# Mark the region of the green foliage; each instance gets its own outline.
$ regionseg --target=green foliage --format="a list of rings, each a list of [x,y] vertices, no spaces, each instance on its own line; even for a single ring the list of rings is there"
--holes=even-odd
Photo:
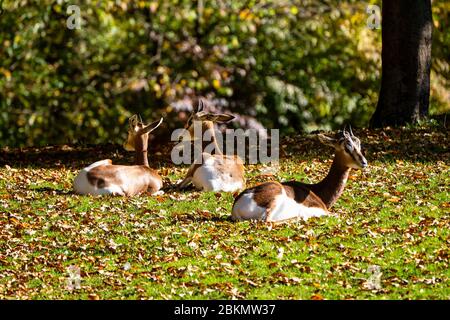
[[[401,130],[355,131],[362,141],[370,165],[365,171],[353,170],[343,194],[333,208],[331,216],[273,226],[263,223],[230,221],[230,213],[233,200],[231,193],[169,192],[159,196],[117,197],[78,196],[71,193],[73,178],[83,166],[103,158],[114,158],[116,163],[130,163],[132,155],[123,153],[120,146],[112,146],[76,149],[55,147],[38,149],[13,150],[0,156],[0,299],[329,299],[448,299],[450,275],[448,243],[450,235],[448,133],[437,128],[424,127]],[[285,180],[318,181],[325,176],[330,165],[331,149],[318,143],[315,138],[299,135],[285,138],[282,144],[285,156],[280,161],[280,171],[268,178],[266,167],[259,165],[245,167],[249,187],[268,179]],[[165,178],[166,187],[182,178],[188,169],[175,167],[160,154],[152,157],[152,164]],[[80,289],[67,290],[70,265],[80,269]],[[366,271],[373,266],[379,266],[381,274],[379,287],[371,286],[371,274]],[[2,161],[12,164],[7,168]]]
[[[199,1],[184,0],[132,1],[53,1],[4,1],[5,11],[0,17],[0,145],[39,145],[73,142],[120,142],[123,138],[123,126],[128,116],[139,111],[146,120],[161,115],[169,117],[166,123],[175,126],[171,103],[186,96],[203,95],[225,99],[233,112],[252,115],[269,127],[278,127],[285,131],[337,127],[347,120],[356,125],[366,125],[376,103],[380,77],[380,30],[367,29],[366,3],[358,1],[269,0]],[[434,65],[433,104],[439,113],[448,110],[448,36],[448,4],[441,0],[433,2],[434,18],[437,25],[433,50],[438,58]],[[80,29],[67,29],[67,7],[72,4],[79,4],[83,21]]]

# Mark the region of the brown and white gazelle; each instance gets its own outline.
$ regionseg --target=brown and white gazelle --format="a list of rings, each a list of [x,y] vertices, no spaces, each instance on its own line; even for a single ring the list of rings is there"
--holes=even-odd
[[[74,191],[79,194],[104,195],[112,195],[133,196],[148,191],[152,194],[158,191],[162,186],[162,180],[156,171],[149,167],[147,155],[147,150],[149,133],[156,129],[162,123],[163,118],[147,125],[137,120],[137,116],[133,116],[129,122],[128,138],[123,147],[128,151],[135,151],[135,165],[113,165],[110,159],[98,161],[81,170],[74,180]]]
[[[321,182],[314,184],[307,184],[295,181],[281,183],[277,182],[268,182],[243,191],[235,200],[232,210],[232,220],[261,220],[269,222],[281,222],[296,218],[308,219],[309,217],[320,216],[328,214],[328,209],[335,203],[342,193],[351,169],[361,169],[367,167],[367,161],[361,151],[360,140],[352,132],[344,129],[333,138],[320,134],[318,136],[319,140],[326,145],[332,146],[335,150],[335,156],[328,174]]]
[[[218,144],[214,131],[214,123],[225,123],[234,119],[234,116],[229,114],[215,114],[204,111],[204,102],[200,98],[197,110],[194,110],[187,122],[185,127],[189,132],[191,143],[194,143],[195,136],[194,127],[197,126],[201,129],[201,139],[206,135],[210,137],[210,141],[202,141],[201,160],[193,163],[189,169],[187,174],[183,181],[179,183],[178,188],[182,189],[185,188],[192,182],[196,188],[205,191],[221,191],[230,192],[245,189],[245,182],[243,161],[238,156],[232,155],[224,155]],[[212,143],[214,147],[212,153],[204,152],[205,148]]]

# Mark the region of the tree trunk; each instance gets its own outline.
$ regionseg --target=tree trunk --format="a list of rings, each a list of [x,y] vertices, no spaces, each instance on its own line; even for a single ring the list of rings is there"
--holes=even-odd
[[[414,123],[428,115],[430,88],[430,78],[432,31],[433,26],[430,0],[383,0],[382,5],[382,77],[380,93],[376,110],[370,121],[370,127],[399,126],[409,123]]]

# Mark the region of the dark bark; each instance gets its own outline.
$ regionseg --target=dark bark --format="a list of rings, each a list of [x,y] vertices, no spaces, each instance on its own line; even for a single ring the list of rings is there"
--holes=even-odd
[[[409,123],[414,123],[428,115],[430,88],[430,78],[432,31],[433,26],[430,0],[383,0],[382,5],[382,80],[378,103],[370,122],[370,127],[399,126]]]

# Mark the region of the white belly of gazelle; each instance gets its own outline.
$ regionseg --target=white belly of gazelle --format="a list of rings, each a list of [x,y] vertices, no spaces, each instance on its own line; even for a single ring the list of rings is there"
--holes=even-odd
[[[270,210],[267,208],[260,206],[257,203],[253,198],[254,194],[250,192],[241,196],[237,202],[233,205],[232,218],[235,220],[262,220],[266,221],[277,222],[296,218],[297,219],[302,219],[306,220],[311,217],[316,217],[326,215],[326,211],[320,208],[311,207],[307,207],[300,203],[298,203],[293,199],[287,196],[284,191],[280,194],[275,196]]]
[[[307,207],[300,203],[298,203],[293,199],[289,197],[285,194],[281,194],[276,197],[275,201],[275,205],[267,217],[267,221],[274,221],[274,222],[292,219],[294,218],[307,220],[311,217],[317,217],[322,216],[327,214],[327,212],[320,208],[311,207]]]

